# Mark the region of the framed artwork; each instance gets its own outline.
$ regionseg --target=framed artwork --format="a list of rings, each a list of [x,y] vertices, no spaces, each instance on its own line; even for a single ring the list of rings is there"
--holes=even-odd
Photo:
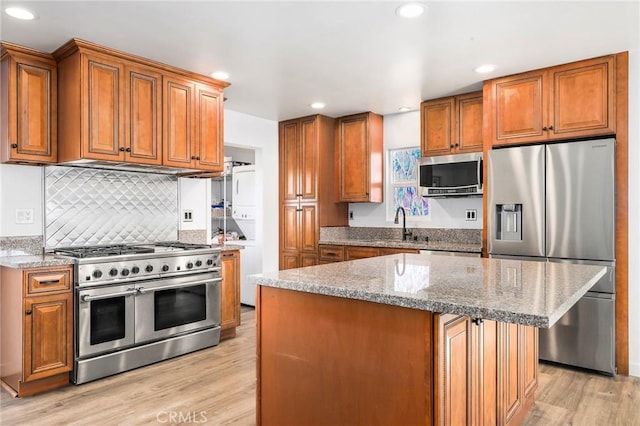
[[[390,192],[393,201],[392,212],[395,212],[398,207],[404,207],[407,216],[425,217],[429,216],[429,203],[428,198],[424,198],[419,195],[417,185],[419,161],[421,157],[420,147],[403,149],[389,150]]]

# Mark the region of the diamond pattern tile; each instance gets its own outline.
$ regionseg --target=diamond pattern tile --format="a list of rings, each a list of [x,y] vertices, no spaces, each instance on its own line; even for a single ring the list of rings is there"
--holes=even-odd
[[[45,247],[50,248],[93,245],[146,243],[160,241],[177,240],[178,224],[178,177],[168,175],[70,167],[50,166],[45,168]]]

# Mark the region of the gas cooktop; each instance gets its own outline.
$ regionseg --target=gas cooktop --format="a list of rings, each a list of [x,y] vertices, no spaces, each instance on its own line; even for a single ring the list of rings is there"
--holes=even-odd
[[[98,246],[74,247],[59,248],[54,249],[54,253],[65,256],[82,259],[87,258],[103,257],[125,255],[159,253],[169,251],[185,250],[208,249],[212,247],[204,244],[185,243],[174,241],[168,242],[159,242],[151,244],[137,245],[126,245],[122,244]]]

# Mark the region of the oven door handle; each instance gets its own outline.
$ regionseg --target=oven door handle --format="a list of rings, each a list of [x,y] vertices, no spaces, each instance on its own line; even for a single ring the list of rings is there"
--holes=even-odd
[[[103,295],[92,296],[88,295],[84,295],[80,297],[81,302],[90,302],[90,301],[106,299],[110,298],[123,296],[134,295],[138,293],[137,289],[132,288],[122,292],[111,293]]]
[[[205,284],[216,282],[221,282],[223,278],[219,277],[221,278],[216,278],[196,281],[192,281],[187,283],[173,285],[163,286],[156,286],[147,288],[143,287],[138,287],[137,292],[141,294],[152,291],[174,289],[188,287],[196,285]]]

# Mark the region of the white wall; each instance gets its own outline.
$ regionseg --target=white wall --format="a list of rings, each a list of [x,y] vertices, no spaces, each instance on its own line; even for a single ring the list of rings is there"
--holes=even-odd
[[[278,125],[276,121],[268,120],[225,109],[224,134],[225,145],[255,149],[256,181],[263,183],[256,188],[256,196],[261,200],[262,208],[257,210],[262,212],[262,217],[256,217],[256,243],[262,245],[262,272],[278,270],[278,252],[279,248],[278,237],[279,222],[278,217],[278,162]]]
[[[202,209],[203,199],[205,202],[205,206],[210,205],[210,179],[188,178],[180,178],[178,186],[179,198],[179,230],[200,230],[209,229],[208,223],[210,222],[209,209]],[[192,210],[192,221],[184,221],[184,210]]]
[[[482,197],[466,197],[463,198],[430,199],[430,220],[407,218],[407,226],[423,228],[453,228],[482,229],[483,218]],[[387,150],[420,146],[420,111],[414,111],[405,113],[384,116],[384,141],[385,159],[387,156]],[[384,203],[350,203],[348,211],[353,212],[354,219],[349,221],[349,226],[389,227],[402,226],[393,224],[393,218],[389,215],[386,203],[389,199],[385,186]],[[475,209],[477,213],[477,221],[465,221],[465,209]],[[388,179],[388,168],[385,164],[385,179]]]
[[[640,246],[640,227],[639,223],[640,199],[640,143],[640,88],[640,51],[629,51],[629,184],[628,189],[629,193],[628,220],[629,231],[628,250],[629,271],[628,275],[629,323],[629,370],[631,375],[640,377]]]
[[[16,165],[0,164],[0,236],[35,236],[43,234],[43,214],[42,175],[43,167]],[[33,224],[15,224],[16,209],[33,209]]]

